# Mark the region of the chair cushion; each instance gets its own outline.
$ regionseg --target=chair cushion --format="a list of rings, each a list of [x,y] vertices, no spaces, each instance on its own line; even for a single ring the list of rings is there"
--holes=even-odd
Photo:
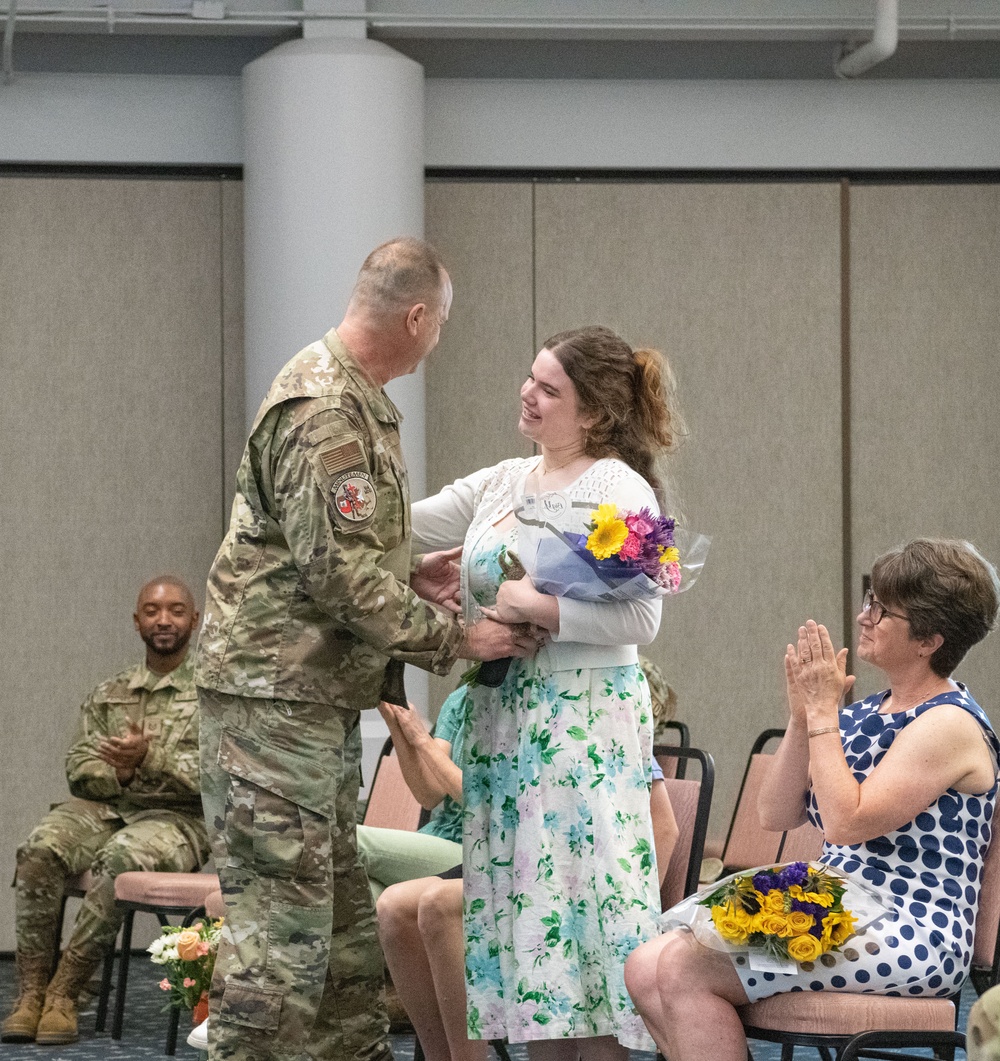
[[[154,906],[192,908],[204,905],[206,895],[219,888],[219,879],[216,874],[196,873],[149,872],[136,871],[119,874],[115,882],[115,899]]]
[[[805,991],[779,994],[739,1008],[739,1014],[745,1026],[775,1031],[810,1034],[851,1035],[870,1030],[930,1030],[953,1031],[955,1027],[955,1007],[947,998],[895,997],[879,995]]]

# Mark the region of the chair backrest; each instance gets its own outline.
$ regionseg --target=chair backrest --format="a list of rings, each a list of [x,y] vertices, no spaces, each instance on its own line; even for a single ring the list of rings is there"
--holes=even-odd
[[[750,755],[734,810],[722,856],[722,860],[726,873],[776,862],[784,833],[766,830],[761,826],[757,809],[758,795],[773,762],[773,755],[758,752]]]
[[[690,747],[690,732],[688,726],[679,720],[672,719],[659,725],[657,730],[661,737],[666,735],[661,731],[670,730],[676,736],[676,740],[671,739],[671,744],[683,748]],[[665,777],[684,777],[686,760],[673,757],[661,766]]]
[[[990,986],[996,984],[1000,978],[1000,884],[1000,839],[994,827],[989,847],[984,860],[975,926],[972,964],[974,969],[989,970],[988,981]],[[982,988],[978,982],[977,987],[981,994]]]
[[[393,749],[391,736],[383,744],[371,784],[363,821],[365,826],[413,831],[419,826],[423,809],[406,784],[398,759]]]
[[[661,907],[666,910],[697,889],[714,786],[714,761],[709,753],[695,748],[682,748],[671,745],[657,745],[652,752],[664,771],[666,788],[677,823],[679,834],[661,889]],[[668,768],[673,765],[672,760],[687,762],[694,760],[700,764],[701,775],[699,780],[668,775]]]
[[[777,861],[783,862],[806,861],[817,860],[822,851],[824,839],[822,831],[817,828],[807,821],[798,827],[783,834],[783,841],[778,853]]]
[[[766,830],[761,826],[757,810],[758,795],[773,763],[773,754],[763,751],[767,744],[782,737],[785,731],[781,729],[769,729],[762,732],[755,741],[748,759],[722,856],[726,873],[777,862],[809,861],[818,857],[822,850],[823,838],[822,832],[807,822],[792,830],[785,832]]]
[[[768,743],[783,736],[784,729],[767,729],[758,736],[750,752],[722,854],[725,873],[777,862],[784,834],[763,829],[760,824],[757,808],[758,795],[773,761],[773,755],[762,750]]]

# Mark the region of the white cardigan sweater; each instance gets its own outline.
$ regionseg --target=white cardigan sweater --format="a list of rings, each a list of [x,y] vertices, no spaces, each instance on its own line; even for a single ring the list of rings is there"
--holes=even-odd
[[[441,492],[412,506],[413,550],[420,553],[464,545],[462,568],[462,595],[467,623],[479,619],[479,608],[468,592],[468,562],[481,536],[513,510],[513,492],[537,466],[541,457],[511,459],[456,481]],[[536,658],[545,671],[621,665],[637,662],[637,645],[650,643],[657,634],[661,615],[660,599],[619,602],[590,602],[558,598],[560,630]],[[633,511],[646,507],[658,513],[657,501],[649,484],[626,464],[613,458],[598,460],[562,492],[573,500],[597,507],[600,503],[615,502],[621,509]]]

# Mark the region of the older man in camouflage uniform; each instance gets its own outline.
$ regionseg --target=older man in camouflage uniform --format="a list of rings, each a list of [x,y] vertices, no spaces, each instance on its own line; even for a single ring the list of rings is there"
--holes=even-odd
[[[533,651],[536,643],[522,631],[487,621],[466,632],[444,604],[457,588],[455,565],[443,553],[411,564],[408,486],[398,430],[400,414],[381,388],[390,379],[413,371],[437,343],[451,304],[451,283],[435,251],[420,241],[402,238],[379,247],[364,262],[343,323],[294,357],[278,375],[258,412],[238,474],[231,524],[210,575],[196,673],[202,712],[202,764],[205,811],[228,910],[211,996],[210,1053],[215,1058],[263,1059],[313,1057],[390,1061],[381,968],[370,889],[356,851],[355,828],[361,749],[359,711],[378,706],[388,671],[404,662],[445,674],[458,658],[494,658]]]
[[[19,850],[16,880],[16,955],[21,994],[2,1030],[3,1042],[68,1043],[78,1038],[76,1008],[79,991],[115,940],[121,919],[114,902],[115,877],[123,871],[193,871],[208,857],[199,789],[198,722],[196,694],[187,646],[198,619],[191,593],[181,580],[167,576],[152,580],[140,591],[134,621],[146,648],[145,661],[100,684],[82,705],[77,732],[66,762],[71,799],[49,811]],[[78,915],[70,941],[49,983],[65,881],[89,868],[95,877]]]

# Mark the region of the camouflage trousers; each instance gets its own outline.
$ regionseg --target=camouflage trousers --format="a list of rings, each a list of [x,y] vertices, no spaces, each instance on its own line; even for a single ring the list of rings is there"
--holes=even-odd
[[[51,810],[40,822],[17,852],[17,870],[15,882],[16,944],[19,953],[30,957],[54,952],[58,919],[66,880],[90,868],[95,877],[78,914],[68,948],[82,963],[100,960],[113,943],[122,920],[114,901],[115,877],[124,871],[163,871],[188,872],[196,869],[209,855],[202,822],[171,811],[147,812],[130,823],[110,814],[106,804],[73,798]]]
[[[227,910],[210,997],[209,1058],[230,1061],[286,1061],[303,1056],[351,1061],[391,1061],[384,993],[383,966],[372,899],[366,875],[357,855],[355,832],[361,753],[359,715],[325,706],[239,697],[199,688],[203,804]]]

